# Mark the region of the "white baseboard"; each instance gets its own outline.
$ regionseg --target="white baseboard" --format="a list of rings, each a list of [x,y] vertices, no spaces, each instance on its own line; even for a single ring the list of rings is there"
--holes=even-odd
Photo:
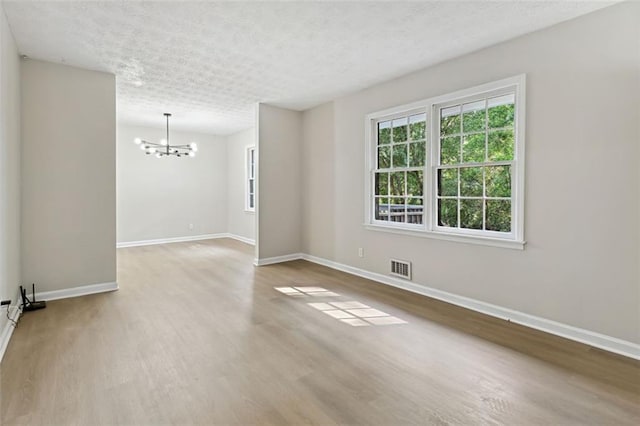
[[[7,319],[4,309],[9,309],[9,317],[10,319],[17,322],[22,312],[20,303],[21,299],[19,292],[15,300],[14,304],[0,309],[0,321],[4,321],[4,325],[0,329],[0,364],[2,360],[7,348],[15,327],[11,321]]]
[[[116,243],[116,248],[121,248],[142,246],[162,244],[170,243],[185,242],[224,238],[231,238],[251,245],[255,245],[255,240],[238,235],[229,233],[218,233],[214,234],[206,234],[191,236],[176,237],[168,238],[123,242]]]
[[[268,265],[285,262],[294,260],[303,259],[305,255],[301,253],[292,254],[260,259],[254,259],[254,266],[263,266]]]
[[[255,240],[235,234],[229,233],[227,234],[225,234],[227,238],[229,238],[237,240],[250,245],[255,245]]]
[[[44,292],[36,292],[36,296],[37,300],[49,301],[70,298],[106,292],[115,291],[119,289],[118,282],[107,282],[105,283],[100,283],[64,289]],[[28,298],[32,299],[33,295],[28,293]]]
[[[620,339],[539,317],[488,303],[450,293],[413,282],[376,273],[306,254],[297,254],[288,256],[260,260],[257,266],[297,259],[302,259],[374,281],[440,300],[475,311],[569,339],[621,355],[640,360],[640,345]]]
[[[116,245],[117,248],[133,247],[171,243],[182,242],[205,240],[209,239],[224,238],[228,237],[228,234],[224,233],[219,233],[215,234],[204,234],[200,235],[166,238],[145,240],[124,242],[118,242]]]

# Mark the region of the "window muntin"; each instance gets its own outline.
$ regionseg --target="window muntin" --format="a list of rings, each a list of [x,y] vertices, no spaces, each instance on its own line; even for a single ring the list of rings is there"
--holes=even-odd
[[[424,220],[424,169],[426,149],[426,112],[417,112],[375,122],[376,124],[376,166],[374,174],[374,203],[375,221],[386,223],[403,223],[413,225],[421,225]]]
[[[525,76],[522,75],[367,115],[366,126],[368,146],[366,189],[368,196],[365,206],[366,216],[365,226],[370,229],[442,239],[512,248],[523,248],[524,168],[524,112]],[[412,147],[410,117],[425,113],[424,143]],[[413,190],[416,178],[422,183],[422,193]],[[411,210],[415,197],[420,203],[416,210]]]
[[[248,147],[246,154],[246,174],[247,178],[246,185],[246,210],[251,211],[255,211],[255,147]]]

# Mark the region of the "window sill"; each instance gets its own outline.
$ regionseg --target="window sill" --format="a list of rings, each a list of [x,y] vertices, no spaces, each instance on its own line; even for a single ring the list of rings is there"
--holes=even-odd
[[[245,209],[244,212],[250,214],[255,214],[255,210],[251,210]]]
[[[426,238],[470,244],[489,246],[496,247],[519,250],[523,250],[527,241],[520,241],[486,237],[475,236],[447,233],[423,230],[415,230],[397,227],[369,224],[364,224],[365,229],[403,235]]]

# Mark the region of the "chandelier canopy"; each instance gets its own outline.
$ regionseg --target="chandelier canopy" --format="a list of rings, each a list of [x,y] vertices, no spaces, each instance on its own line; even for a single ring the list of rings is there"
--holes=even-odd
[[[185,145],[171,145],[169,142],[169,117],[171,117],[171,113],[164,113],[166,120],[166,138],[161,139],[158,143],[149,142],[138,137],[134,138],[134,143],[140,146],[140,149],[144,151],[148,155],[154,154],[158,158],[169,156],[175,156],[180,157],[185,156],[194,157],[197,150],[197,144],[193,142]]]

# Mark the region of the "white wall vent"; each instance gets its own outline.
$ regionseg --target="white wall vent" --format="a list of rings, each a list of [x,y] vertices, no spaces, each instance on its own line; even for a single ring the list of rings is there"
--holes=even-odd
[[[390,274],[396,276],[406,279],[411,280],[411,263],[407,261],[398,260],[394,259],[391,259],[391,270]]]

